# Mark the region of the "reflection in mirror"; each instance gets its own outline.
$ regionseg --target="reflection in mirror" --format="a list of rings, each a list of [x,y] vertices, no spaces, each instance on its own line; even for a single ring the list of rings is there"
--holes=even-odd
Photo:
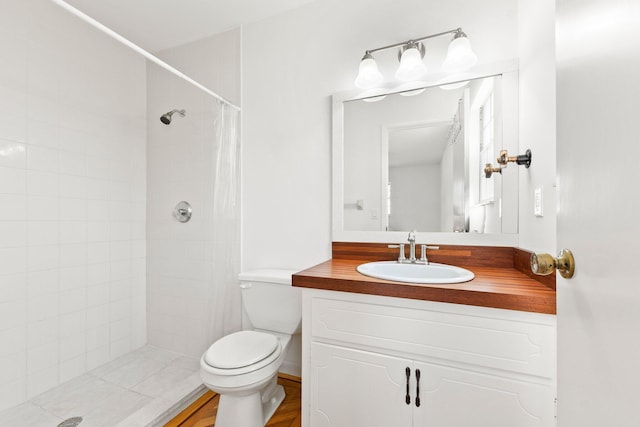
[[[348,100],[342,103],[343,129],[334,135],[343,135],[342,206],[342,231],[404,231],[472,233],[516,233],[517,227],[517,174],[506,170],[489,178],[484,177],[483,168],[486,163],[494,163],[500,149],[507,148],[503,143],[503,112],[505,105],[501,75],[472,80],[463,86],[433,87],[405,93],[397,93],[377,98]]]
[[[385,229],[393,231],[412,230],[439,231],[441,227],[441,166],[450,128],[450,122],[432,122],[398,126],[387,129],[384,137],[388,143],[387,172],[387,192],[388,202]]]

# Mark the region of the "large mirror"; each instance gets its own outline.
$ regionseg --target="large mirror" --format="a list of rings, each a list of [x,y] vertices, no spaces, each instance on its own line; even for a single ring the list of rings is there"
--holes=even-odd
[[[425,233],[454,234],[477,240],[479,235],[517,235],[518,203],[518,173],[515,165],[487,178],[483,170],[485,163],[495,164],[499,152],[504,149],[517,154],[517,73],[512,71],[470,79],[463,83],[427,86],[412,90],[367,97],[339,94],[334,96],[334,216],[334,240],[363,240],[362,237],[414,230]],[[458,237],[458,241],[464,241],[465,237]]]

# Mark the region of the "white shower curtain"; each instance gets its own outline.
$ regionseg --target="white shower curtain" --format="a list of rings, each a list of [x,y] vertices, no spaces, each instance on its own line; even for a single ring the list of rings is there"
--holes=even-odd
[[[239,182],[240,163],[239,154],[239,113],[237,109],[218,101],[212,101],[217,103],[217,116],[215,120],[215,137],[213,154],[214,178],[212,189],[213,211],[212,236],[211,261],[212,271],[209,289],[209,304],[210,310],[206,318],[205,331],[207,342],[211,343],[223,336],[240,329],[241,325],[241,303],[238,279],[240,264],[240,205]]]

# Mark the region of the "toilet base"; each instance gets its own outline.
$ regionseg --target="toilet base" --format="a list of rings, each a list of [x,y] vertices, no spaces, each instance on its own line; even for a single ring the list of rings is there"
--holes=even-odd
[[[262,394],[262,407],[264,419],[264,426],[273,415],[284,399],[285,393],[283,386],[277,384],[277,376],[272,381],[264,390]]]
[[[284,388],[277,384],[277,378],[275,375],[264,388],[253,393],[245,395],[224,394],[220,394],[220,398],[215,423],[215,427],[263,427],[273,415],[284,399],[285,395]]]
[[[260,392],[250,394],[241,396],[225,394],[220,395],[217,414],[216,416],[215,427],[235,427],[239,426],[254,427],[264,427]]]

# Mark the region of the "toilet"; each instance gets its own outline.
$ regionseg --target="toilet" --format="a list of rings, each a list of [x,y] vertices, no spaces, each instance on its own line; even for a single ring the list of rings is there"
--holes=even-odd
[[[285,394],[283,387],[277,384],[277,373],[284,359],[292,335],[301,331],[301,297],[300,290],[291,286],[291,276],[296,271],[271,269],[244,272],[239,275],[240,286],[242,295],[243,330],[220,338],[207,349],[200,360],[200,375],[203,382],[209,389],[220,394],[215,427],[263,427],[276,410],[284,398]]]

